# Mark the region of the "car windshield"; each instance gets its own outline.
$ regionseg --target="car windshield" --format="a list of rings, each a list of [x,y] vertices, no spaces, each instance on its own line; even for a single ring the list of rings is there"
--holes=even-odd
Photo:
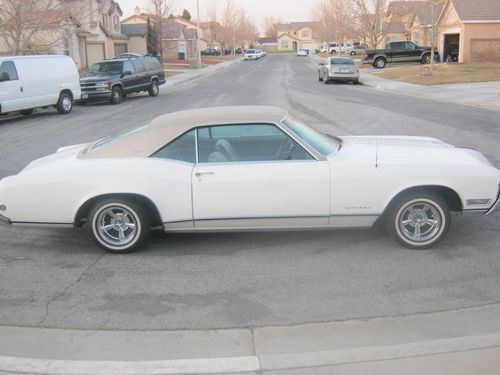
[[[249,53],[255,53],[255,50],[250,49],[246,52]]]
[[[352,59],[348,58],[331,58],[330,63],[333,65],[354,65],[354,61]]]
[[[107,62],[104,62],[93,64],[90,70],[91,73],[99,75],[102,74],[120,74],[122,71],[122,61],[111,61]]]
[[[94,143],[87,151],[93,151],[105,145],[109,145],[117,142],[129,137],[129,136],[146,131],[148,128],[149,124],[144,125],[144,124],[137,127],[130,129],[127,131],[118,135],[110,136],[103,138]]]
[[[339,138],[330,138],[322,134],[316,130],[312,128],[289,116],[284,121],[283,119],[283,124],[291,130],[317,151],[323,155],[329,155],[339,150],[343,141]]]

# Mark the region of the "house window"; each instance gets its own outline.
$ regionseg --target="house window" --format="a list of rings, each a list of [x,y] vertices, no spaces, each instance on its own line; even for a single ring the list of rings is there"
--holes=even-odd
[[[304,38],[308,38],[309,36],[309,35],[308,31],[303,31],[302,34],[303,39]]]
[[[108,28],[108,16],[107,14],[103,14],[102,17],[102,22],[104,27],[107,28]]]
[[[120,23],[119,16],[115,15],[114,18],[114,31],[116,32],[120,32]]]
[[[282,40],[281,43],[281,48],[283,49],[287,49],[289,48],[288,44],[288,40]]]

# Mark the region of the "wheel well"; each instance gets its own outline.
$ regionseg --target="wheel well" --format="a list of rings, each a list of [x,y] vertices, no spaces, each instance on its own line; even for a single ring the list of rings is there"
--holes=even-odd
[[[61,91],[60,94],[59,98],[63,95],[61,94],[67,93],[71,96],[71,100],[73,100],[73,95],[72,91],[68,89],[65,89]]]
[[[387,58],[384,56],[378,55],[380,56],[375,56],[373,61],[375,61],[380,58],[386,61],[387,61]]]
[[[450,210],[456,212],[461,212],[463,207],[462,202],[458,194],[452,189],[448,187],[436,185],[429,185],[427,186],[419,186],[405,189],[392,198],[386,209],[383,214],[396,202],[398,198],[405,194],[411,193],[426,192],[432,192],[438,195],[445,200]]]
[[[146,208],[150,214],[151,222],[152,227],[161,226],[162,222],[159,212],[155,204],[148,198],[144,196],[137,194],[123,193],[121,194],[106,194],[97,196],[90,199],[80,206],[75,217],[74,226],[79,228],[83,226],[86,222],[88,216],[91,209],[97,202],[113,198],[129,199],[142,206]]]

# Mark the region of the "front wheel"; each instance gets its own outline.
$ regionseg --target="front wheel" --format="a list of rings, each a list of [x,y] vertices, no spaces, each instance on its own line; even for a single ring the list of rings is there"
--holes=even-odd
[[[387,218],[387,227],[389,232],[394,239],[406,247],[413,249],[426,249],[434,246],[445,238],[449,229],[451,219],[448,204],[438,195],[431,192],[422,192],[403,195],[393,204],[391,209]]]
[[[127,253],[135,250],[144,244],[149,236],[150,228],[150,223],[149,216],[145,208],[130,200],[117,198],[101,201],[94,205],[89,214],[88,219],[90,235],[98,245],[108,252],[115,253]]]
[[[116,86],[112,88],[112,91],[110,101],[111,104],[120,104],[123,100],[123,90],[118,86]]]
[[[159,92],[159,85],[157,81],[155,80],[153,80],[149,89],[148,88],[148,92],[151,97],[155,97],[158,96]]]
[[[431,62],[431,55],[429,54],[427,54],[423,56],[421,62],[423,64],[430,64]]]
[[[60,114],[67,114],[71,112],[72,111],[73,103],[73,99],[71,95],[67,92],[62,92],[64,93],[61,93],[58,101],[55,107]]]

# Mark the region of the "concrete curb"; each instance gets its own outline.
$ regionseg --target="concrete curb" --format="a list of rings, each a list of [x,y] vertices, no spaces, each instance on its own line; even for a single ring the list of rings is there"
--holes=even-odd
[[[237,59],[223,62],[222,63],[203,68],[198,71],[181,73],[179,75],[168,78],[165,87],[175,87],[199,78],[206,77],[214,73],[227,68],[242,61],[241,57]]]
[[[492,348],[500,348],[500,303],[484,307],[400,317],[326,323],[316,323],[293,326],[252,328],[204,331],[94,331],[28,328],[0,327],[0,372],[47,375],[102,375],[215,374],[258,372],[355,364],[377,361],[387,361],[418,357],[423,358],[438,354],[457,353]]]

